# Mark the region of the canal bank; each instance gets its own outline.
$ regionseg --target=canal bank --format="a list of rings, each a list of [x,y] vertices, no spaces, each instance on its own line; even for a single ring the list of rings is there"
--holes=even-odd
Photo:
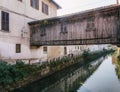
[[[94,72],[101,64],[106,57],[102,57],[98,59],[87,64],[83,66],[81,66],[78,64],[72,66],[61,71],[57,72],[54,74],[50,76],[37,81],[27,85],[21,88],[15,90],[12,92],[75,92],[73,91],[80,87],[83,82],[84,84],[84,81],[94,73]]]
[[[83,66],[77,66],[79,65],[72,67],[71,68],[63,72],[57,72],[56,74],[52,75],[47,78],[40,80],[25,86],[19,89],[17,89],[14,91],[12,92],[120,92],[120,79],[118,75],[119,75],[117,71],[116,70],[120,69],[118,66],[118,62],[116,60],[114,56],[110,55],[109,56],[103,57],[100,58],[87,64]],[[117,66],[116,64],[117,62]]]
[[[62,59],[57,59],[53,61],[43,65],[41,66],[40,64],[40,68],[36,68],[39,69],[41,70],[34,71],[25,77],[20,81],[18,81],[14,83],[8,84],[10,85],[5,86],[5,89],[9,90],[9,91],[14,89],[16,88],[20,88],[22,86],[26,86],[24,85],[30,84],[37,81],[50,76],[51,75],[55,74],[57,72],[65,70],[70,67],[75,65],[79,65],[81,66],[85,65],[90,62],[96,59],[102,57],[100,56],[105,56],[107,54],[114,51],[111,50],[105,50],[103,51],[91,53],[86,52],[82,55],[80,55],[72,57],[66,57]],[[25,68],[26,69],[25,72],[27,69],[31,69],[30,66],[28,68],[28,64]],[[23,66],[22,69],[24,69],[24,68]],[[3,89],[6,92],[7,92],[7,91]],[[33,67],[35,68],[37,67]]]

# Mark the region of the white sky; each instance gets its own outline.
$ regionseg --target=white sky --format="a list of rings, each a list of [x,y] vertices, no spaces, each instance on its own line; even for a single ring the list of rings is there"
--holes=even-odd
[[[69,14],[82,11],[94,8],[98,7],[105,6],[113,4],[116,4],[116,0],[53,0],[56,1],[62,8],[63,9],[58,10],[58,16],[62,15]],[[120,2],[120,0],[119,0],[119,4]]]

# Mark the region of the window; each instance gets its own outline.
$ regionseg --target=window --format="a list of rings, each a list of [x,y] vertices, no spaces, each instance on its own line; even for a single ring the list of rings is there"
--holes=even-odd
[[[31,2],[30,2],[32,7],[36,9],[39,9],[39,0],[31,0]]]
[[[95,24],[94,20],[95,22],[94,17],[93,19],[92,17],[88,19],[87,24],[86,30],[87,32],[91,31],[95,31],[96,30],[95,25]]]
[[[64,20],[63,18],[61,21],[61,33],[65,34],[66,32],[67,34],[67,24]]]
[[[47,47],[43,47],[43,53],[45,53],[46,55],[47,51]]]
[[[21,0],[17,0],[21,2],[23,1]]]
[[[21,44],[16,44],[16,53],[21,53]]]
[[[9,13],[2,11],[1,14],[1,27],[2,25],[1,29],[4,31],[9,32]]]
[[[61,33],[67,33],[67,29],[66,24],[61,24]]]
[[[48,15],[48,5],[43,2],[42,3],[42,12],[47,15]]]
[[[67,47],[64,47],[64,55],[68,54],[67,53]]]
[[[45,27],[42,27],[41,30],[41,35],[39,36],[45,36],[46,35],[46,31]]]

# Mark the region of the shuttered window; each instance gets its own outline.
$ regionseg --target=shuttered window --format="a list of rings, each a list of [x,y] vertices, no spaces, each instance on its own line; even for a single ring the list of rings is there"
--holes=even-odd
[[[1,21],[1,29],[4,31],[9,32],[9,13],[2,11],[1,14],[1,18],[2,16]]]
[[[47,15],[49,14],[48,7],[48,5],[43,2],[42,3],[42,12]]]
[[[31,6],[36,9],[39,9],[39,0],[30,0]]]
[[[89,18],[88,18],[87,22],[86,31],[88,32],[92,31],[96,31],[95,25],[95,21],[94,17],[92,18],[93,17]]]

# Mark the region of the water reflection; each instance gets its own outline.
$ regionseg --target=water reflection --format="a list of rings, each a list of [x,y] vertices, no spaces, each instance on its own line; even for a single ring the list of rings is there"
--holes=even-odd
[[[109,56],[108,58],[104,60],[104,61],[94,73],[95,74],[91,74],[93,75],[87,79],[83,85],[84,86],[79,87],[77,91],[78,92],[120,92],[120,82],[118,78],[117,77],[118,74],[119,76],[118,72],[116,76],[116,69],[119,69],[117,68],[116,67],[116,61],[115,57],[113,57]],[[83,89],[87,88],[90,90],[85,90]],[[120,71],[119,72],[120,74]]]
[[[117,57],[120,57],[120,50],[119,48],[118,51],[115,51],[117,52],[112,55],[112,64],[116,65],[115,66],[116,75],[118,78],[119,80],[120,78],[120,59]]]
[[[81,92],[92,92],[85,86],[84,85],[85,80],[91,76],[96,69],[97,69],[104,59],[103,57],[99,59],[90,63],[90,64],[83,66],[78,65],[80,64],[75,65],[64,70],[54,74],[55,75],[52,75],[41,80],[37,81],[22,88],[16,90],[13,92],[76,92],[76,91],[82,84]]]
[[[119,80],[120,78],[120,60],[118,59],[118,55],[117,55],[113,57],[115,60],[115,68],[116,74]]]

